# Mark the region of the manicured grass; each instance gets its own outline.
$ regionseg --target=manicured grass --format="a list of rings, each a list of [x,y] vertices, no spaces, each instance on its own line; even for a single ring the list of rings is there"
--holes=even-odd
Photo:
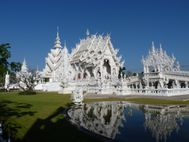
[[[82,133],[77,129],[69,124],[68,121],[64,119],[63,113],[70,103],[70,95],[65,95],[54,93],[37,93],[37,95],[20,95],[16,92],[4,93],[0,92],[0,121],[4,121],[4,126],[8,126],[7,132],[9,129],[12,136],[14,137],[13,141],[29,141],[33,142],[40,141],[62,141],[67,139],[70,141],[77,141],[79,138],[83,141],[95,141],[91,138]]]

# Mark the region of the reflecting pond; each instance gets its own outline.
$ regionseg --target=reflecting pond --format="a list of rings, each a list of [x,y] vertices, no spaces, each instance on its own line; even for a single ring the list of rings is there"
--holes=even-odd
[[[100,102],[96,103],[92,103],[84,104],[81,106],[76,106],[71,108],[68,112],[68,116],[70,117],[70,121],[75,125],[79,127],[86,132],[90,132],[90,134],[94,134],[103,138],[103,141],[133,142],[137,142],[141,141],[148,142],[189,142],[189,106],[183,105],[160,106],[146,105],[142,105],[134,104],[126,102]]]

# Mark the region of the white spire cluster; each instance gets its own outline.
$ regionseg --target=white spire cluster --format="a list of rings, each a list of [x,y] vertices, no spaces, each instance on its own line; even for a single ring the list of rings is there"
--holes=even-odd
[[[163,50],[161,45],[160,43],[160,48],[155,48],[155,46],[153,42],[152,43],[152,47],[150,51],[149,50],[149,54],[146,58],[142,58],[142,62],[144,66],[145,67],[146,67],[145,71],[143,72],[155,71],[153,72],[168,71],[178,71],[180,70],[180,66],[178,62],[176,62],[176,59],[173,54],[172,57],[168,56],[166,52],[166,51]]]

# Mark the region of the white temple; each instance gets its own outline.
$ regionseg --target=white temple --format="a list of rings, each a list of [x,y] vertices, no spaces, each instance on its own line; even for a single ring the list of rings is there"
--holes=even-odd
[[[76,87],[81,86],[85,88],[84,91],[90,92],[89,89],[91,89],[91,93],[95,93],[99,92],[108,93],[106,94],[112,93],[110,88],[118,82],[118,77],[120,68],[122,68],[124,63],[121,59],[122,58],[117,56],[118,50],[113,48],[109,35],[104,36],[100,35],[90,35],[88,31],[86,39],[82,39],[76,46],[72,51],[70,55],[65,43],[64,48],[62,48],[58,30],[57,35],[54,46],[51,50],[46,59],[46,63],[45,68],[42,73],[43,83],[44,83],[43,90],[48,91],[58,91],[64,93],[70,93],[75,90]],[[92,89],[95,87],[100,87],[101,88]]]
[[[121,56],[117,55],[119,50],[114,48],[111,41],[110,35],[106,35],[90,34],[87,29],[86,38],[80,40],[80,42],[76,44],[76,46],[70,54],[64,42],[64,47],[62,47],[59,32],[57,28],[56,40],[53,47],[48,54],[45,60],[45,66],[44,71],[40,72],[41,78],[38,85],[36,86],[37,90],[50,91],[54,91],[65,94],[68,93],[72,93],[77,90],[81,90],[82,89],[83,94],[104,94],[127,95],[154,95],[163,96],[184,95],[189,94],[189,71],[181,71],[179,63],[174,56],[175,55],[170,56],[164,51],[160,45],[159,49],[155,48],[154,42],[153,44],[148,56],[142,58],[142,62],[144,67],[143,74],[135,76],[126,77],[121,71],[124,66],[124,62]]]

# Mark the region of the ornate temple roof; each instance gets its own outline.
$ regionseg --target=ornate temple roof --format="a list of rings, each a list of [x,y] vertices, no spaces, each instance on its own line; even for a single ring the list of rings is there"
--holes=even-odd
[[[146,58],[142,57],[142,62],[144,66],[152,67],[154,70],[163,71],[178,71],[180,70],[180,66],[178,61],[176,61],[176,59],[173,54],[172,57],[167,55],[166,51],[163,50],[161,46],[161,44],[159,49],[155,48],[155,46],[153,42],[152,43],[152,47],[150,51],[149,50],[149,54]]]
[[[71,59],[71,63],[85,62],[86,63],[95,63],[95,61],[99,61],[104,54],[105,50],[108,48],[110,49],[111,55],[114,59],[117,64],[121,64],[121,57],[117,57],[118,50],[113,48],[113,46],[111,42],[110,37],[109,35],[104,36],[102,35],[89,35],[89,33],[87,30],[87,38],[85,39],[80,40],[79,44],[76,45],[76,48],[72,50]]]

